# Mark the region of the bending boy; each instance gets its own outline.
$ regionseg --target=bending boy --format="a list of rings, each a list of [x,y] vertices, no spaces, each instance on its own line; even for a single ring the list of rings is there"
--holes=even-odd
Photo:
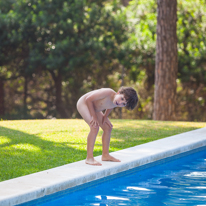
[[[102,141],[102,148],[103,146],[102,155],[102,161],[108,161],[121,162],[119,160],[109,154],[109,147],[112,128],[113,126],[108,118],[108,116],[114,107],[125,107],[130,110],[133,110],[137,104],[138,100],[138,97],[136,92],[133,88],[129,87],[121,87],[117,93],[113,90],[108,88],[104,88],[92,91],[87,93],[80,98],[77,103],[77,109],[82,117],[90,127],[90,131],[87,138],[87,153],[86,164],[95,165],[101,165],[101,163],[95,160],[93,156],[93,151],[96,138],[100,126],[103,130]],[[106,110],[104,114],[101,111]]]

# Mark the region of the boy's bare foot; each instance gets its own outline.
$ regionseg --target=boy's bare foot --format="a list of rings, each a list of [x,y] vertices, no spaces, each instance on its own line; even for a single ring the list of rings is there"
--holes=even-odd
[[[102,155],[102,161],[107,161],[118,162],[122,162],[120,160],[115,158],[112,156],[108,154],[109,155]]]
[[[102,164],[94,159],[95,158],[89,158],[91,159],[86,159],[85,162],[87,164],[95,166],[102,166]]]

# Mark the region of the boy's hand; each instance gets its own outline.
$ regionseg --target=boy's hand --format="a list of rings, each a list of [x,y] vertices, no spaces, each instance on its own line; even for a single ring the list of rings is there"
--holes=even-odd
[[[95,128],[99,126],[99,124],[96,117],[95,119],[92,115],[92,121],[91,119],[90,125],[91,127],[95,127]]]
[[[104,116],[102,122],[103,125],[106,124],[110,127],[112,128],[113,126],[108,118]]]

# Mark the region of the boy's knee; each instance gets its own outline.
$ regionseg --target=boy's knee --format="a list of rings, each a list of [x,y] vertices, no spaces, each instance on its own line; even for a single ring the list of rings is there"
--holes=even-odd
[[[106,124],[104,128],[103,129],[104,133],[105,132],[111,133],[112,131],[112,127],[111,127]]]
[[[99,126],[94,127],[90,126],[90,131],[96,133],[98,133],[99,129]]]

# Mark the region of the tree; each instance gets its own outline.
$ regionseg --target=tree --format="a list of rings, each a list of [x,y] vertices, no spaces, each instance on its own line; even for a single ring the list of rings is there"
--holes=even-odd
[[[178,120],[201,121],[206,121],[206,74],[205,70],[206,60],[206,13],[205,0],[199,0],[194,2],[193,0],[183,1],[185,0],[178,0],[177,13],[178,17],[177,26],[178,48],[178,67],[176,109],[176,116]],[[137,82],[141,85],[138,90],[140,96],[139,109],[143,110],[144,118],[152,118],[154,102],[153,103],[154,91],[155,56],[156,35],[157,5],[155,0],[149,0],[145,2],[144,0],[137,1],[132,1],[130,4],[128,14],[131,13],[132,21],[136,23],[131,27],[135,30],[135,34],[130,34],[131,38],[134,42],[133,45],[136,45],[136,56],[137,64],[130,71],[130,76],[131,82]],[[143,80],[140,78],[143,73]]]
[[[153,118],[155,120],[175,120],[175,115],[176,93],[176,83],[178,67],[177,52],[177,37],[176,33],[177,11],[177,0],[170,1],[172,0],[157,0],[158,6],[157,29],[156,54],[155,77],[154,109]]]
[[[179,0],[178,3],[178,25],[177,29],[178,41],[178,81],[182,88],[178,93],[178,101],[182,103],[178,105],[178,109],[179,113],[184,114],[186,120],[193,121],[206,121],[206,71],[205,73],[206,62],[206,9],[204,0],[195,1],[187,1]]]
[[[10,57],[14,54],[14,53],[16,42],[15,38],[11,39],[10,39],[12,31],[13,32],[14,32],[17,26],[16,22],[12,20],[11,16],[6,14],[12,9],[12,6],[13,0],[3,1],[1,0],[0,3],[0,54],[0,116],[3,116],[5,113],[5,98],[4,85],[6,80],[13,78],[16,76],[16,69],[11,68],[7,67],[8,64],[12,65],[12,64],[15,60]],[[9,26],[10,30],[7,30]]]
[[[70,116],[65,108],[66,106],[62,95],[63,91],[62,87],[62,83],[75,80],[76,81],[75,73],[93,75],[95,66],[98,67],[95,72],[99,72],[103,73],[102,77],[106,76],[112,68],[113,60],[118,58],[118,53],[123,51],[118,46],[127,39],[126,35],[127,29],[125,15],[121,15],[121,6],[114,1],[110,3],[104,0],[95,1],[75,0],[44,0],[46,1],[33,0],[29,1],[25,0],[21,0],[13,2],[12,9],[7,13],[14,17],[15,21],[18,22],[18,28],[11,34],[10,38],[18,37],[18,42],[16,57],[22,57],[20,70],[21,75],[25,77],[24,91],[24,104],[26,104],[28,77],[35,73],[43,72],[50,75],[53,80],[55,89],[55,106],[57,113],[57,117],[65,118]],[[76,80],[81,82],[85,79],[80,78]],[[81,84],[73,84],[74,87]],[[79,89],[79,87],[72,90]]]

